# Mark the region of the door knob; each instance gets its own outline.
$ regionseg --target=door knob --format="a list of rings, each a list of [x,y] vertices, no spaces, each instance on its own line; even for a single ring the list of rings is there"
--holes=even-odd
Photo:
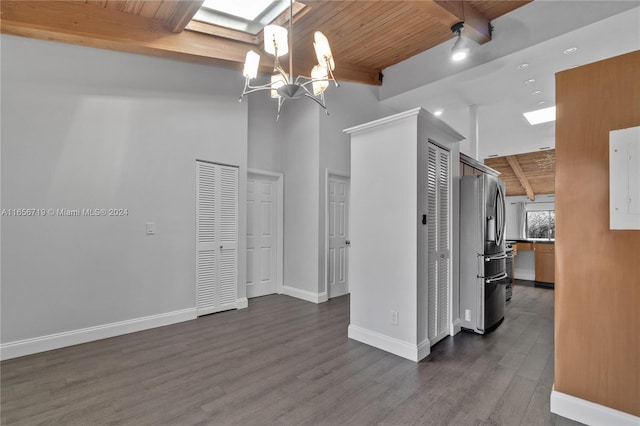
[[[220,245],[220,249],[223,249],[223,245]]]
[[[346,240],[345,243],[345,245],[350,246],[351,243],[350,240]]]

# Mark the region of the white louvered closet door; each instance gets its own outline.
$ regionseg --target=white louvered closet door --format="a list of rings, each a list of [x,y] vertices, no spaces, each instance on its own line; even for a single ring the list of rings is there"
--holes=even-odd
[[[449,151],[443,149],[429,142],[428,147],[427,200],[427,206],[428,274],[427,292],[428,302],[427,323],[428,337],[432,345],[448,335],[450,331],[449,309],[450,295],[449,285],[451,268],[450,243],[450,185],[451,179]]]
[[[237,308],[238,208],[238,168],[197,161],[196,195],[196,306],[198,315],[204,315],[225,310]]]

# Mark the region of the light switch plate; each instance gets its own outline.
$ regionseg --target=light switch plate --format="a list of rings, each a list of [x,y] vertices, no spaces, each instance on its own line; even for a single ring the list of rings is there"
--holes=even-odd
[[[146,234],[149,235],[154,235],[155,233],[155,223],[153,222],[147,222],[146,225]]]

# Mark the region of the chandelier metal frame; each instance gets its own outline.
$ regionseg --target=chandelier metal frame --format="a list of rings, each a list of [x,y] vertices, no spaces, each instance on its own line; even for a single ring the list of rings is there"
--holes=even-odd
[[[245,96],[260,91],[271,91],[271,97],[278,100],[277,120],[279,119],[284,102],[289,99],[299,99],[305,97],[315,101],[329,115],[325,100],[324,93],[330,82],[334,82],[336,88],[340,85],[334,76],[335,64],[331,50],[327,39],[322,32],[316,31],[314,35],[314,47],[318,63],[311,71],[311,76],[300,75],[293,79],[293,0],[290,0],[289,15],[289,29],[274,25],[265,26],[264,33],[265,52],[273,54],[274,58],[273,74],[269,83],[255,86],[251,84],[251,80],[257,77],[260,55],[252,50],[247,52],[243,73],[245,80],[244,89],[239,99],[240,103]],[[283,69],[278,58],[289,53],[289,74]],[[286,32],[286,43],[284,38]]]

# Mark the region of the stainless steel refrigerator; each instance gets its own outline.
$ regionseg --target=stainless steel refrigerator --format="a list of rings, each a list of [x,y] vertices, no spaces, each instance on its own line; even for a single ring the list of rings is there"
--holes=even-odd
[[[465,176],[461,177],[460,226],[460,309],[463,328],[482,334],[492,331],[503,321],[505,308],[505,288],[507,283],[505,243],[505,211],[504,184],[499,178],[485,174]]]

